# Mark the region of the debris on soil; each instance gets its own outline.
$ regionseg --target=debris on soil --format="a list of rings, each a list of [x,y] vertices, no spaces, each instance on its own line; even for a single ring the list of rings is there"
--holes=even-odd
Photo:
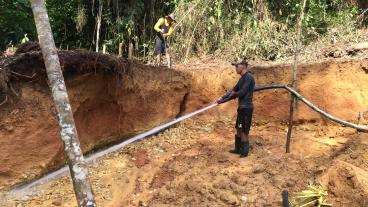
[[[367,138],[365,134],[344,135],[351,141],[344,146],[329,146],[329,154],[325,156],[325,144],[317,142],[311,147],[309,138],[315,131],[322,130],[323,126],[318,127],[310,131],[296,131],[291,154],[284,154],[285,132],[281,129],[269,130],[268,126],[260,126],[256,129],[251,130],[251,143],[252,148],[248,157],[243,160],[227,151],[233,147],[233,116],[229,118],[224,117],[219,120],[211,120],[209,115],[203,115],[192,120],[188,120],[156,136],[128,146],[124,149],[100,160],[90,166],[91,178],[98,205],[103,206],[137,206],[141,204],[147,206],[280,206],[282,201],[280,194],[284,189],[288,189],[290,193],[302,191],[311,183],[320,180],[322,185],[329,191],[328,202],[336,206],[366,206],[367,188],[366,179],[368,171],[368,160],[365,153],[368,148]],[[8,196],[4,206],[10,206],[16,203],[26,206],[50,206],[61,201],[63,207],[75,206],[75,201],[71,183],[69,177],[64,176],[32,189],[33,194],[29,195],[25,198],[16,193]],[[206,133],[198,133],[198,127],[205,127],[209,125],[216,126],[217,130]],[[142,155],[150,162],[140,167],[136,166],[137,156]],[[362,152],[357,159],[349,159],[350,151]],[[345,127],[332,127],[337,132],[343,131]],[[264,144],[260,146],[254,144],[256,140]],[[165,151],[157,151],[157,146]],[[304,128],[311,124],[303,124]],[[360,162],[360,167],[355,166]],[[226,135],[221,133],[227,131]]]
[[[352,44],[348,46],[347,45],[335,46],[333,48],[329,48],[328,50],[329,51],[324,53],[324,56],[327,57],[340,58],[350,56],[355,56],[359,53],[363,53],[367,51],[368,51],[368,42],[364,42],[360,43]]]
[[[280,194],[286,188],[290,193],[300,191],[318,180],[329,192],[328,200],[335,206],[367,206],[367,201],[368,143],[367,134],[333,124],[301,104],[296,114],[296,129],[293,134],[291,154],[284,153],[289,94],[284,91],[272,90],[255,94],[254,124],[251,131],[250,154],[245,160],[227,152],[233,147],[236,102],[225,104],[145,140],[129,145],[123,149],[90,164],[90,175],[98,206],[280,206],[282,202]],[[221,64],[199,65],[188,68],[183,66],[173,70],[148,66],[111,56],[78,50],[74,51],[59,51],[60,58],[83,151],[87,152],[120,141],[213,102],[235,83],[238,78],[230,66]],[[0,58],[0,102],[0,155],[0,192],[0,206],[76,206],[70,178],[66,176],[55,179],[26,192],[7,193],[9,186],[31,180],[60,166],[65,162],[55,114],[48,87],[41,53],[34,44],[20,49],[15,55]],[[368,105],[368,77],[364,68],[368,63],[368,58],[357,60],[343,59],[300,65],[299,91],[316,105],[340,118],[355,122],[365,122]],[[289,82],[291,65],[255,65],[252,69],[258,85]],[[6,96],[8,101],[1,105]]]
[[[134,163],[136,166],[136,167],[140,168],[149,163],[149,158],[146,151],[144,150],[137,150],[137,152],[135,152],[132,159]]]
[[[63,51],[58,52],[73,111],[82,148],[85,153],[125,139],[133,135],[152,128],[162,123],[173,119],[182,112],[180,106],[190,89],[188,74],[180,71],[152,67],[112,56],[81,50]],[[7,188],[18,183],[31,180],[60,167],[66,162],[56,120],[55,111],[51,97],[41,53],[36,46],[32,45],[27,48],[19,48],[16,55],[0,58],[0,142],[4,147],[0,149],[0,162],[3,168],[8,170],[8,176],[0,177],[0,188]],[[26,177],[21,175],[26,173]]]
[[[339,161],[332,162],[332,165],[320,179],[321,184],[330,192],[334,195],[335,199],[334,199],[338,204],[338,206],[351,206],[350,201],[352,198],[358,205],[356,206],[368,206],[368,173],[367,168],[363,169],[343,161]]]

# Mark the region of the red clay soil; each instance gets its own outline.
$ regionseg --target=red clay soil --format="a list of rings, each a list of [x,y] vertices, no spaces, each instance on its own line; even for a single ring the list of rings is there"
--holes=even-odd
[[[363,179],[367,177],[368,167],[368,140],[366,134],[357,132],[346,127],[334,126],[323,126],[319,123],[306,123],[298,125],[294,131],[290,154],[285,153],[285,126],[277,123],[270,123],[261,125],[255,124],[252,128],[250,138],[250,155],[244,159],[227,151],[233,147],[234,116],[215,116],[207,113],[188,120],[158,135],[142,141],[133,143],[120,150],[89,165],[91,181],[98,206],[114,207],[127,206],[168,206],[281,206],[281,191],[287,189],[291,196],[295,193],[305,189],[309,183],[321,183],[328,192],[327,202],[332,203],[334,207],[357,207],[368,206],[368,186]],[[29,207],[50,206],[76,207],[76,201],[69,175],[51,180],[45,184],[19,194],[13,193],[4,199],[2,204],[0,198],[0,206],[25,206]],[[137,165],[138,160],[144,161],[145,165]],[[216,108],[211,111],[222,112],[222,108]]]
[[[322,109],[335,116],[349,121],[366,123],[362,118],[368,119],[368,58],[360,60],[346,60],[340,59],[298,66],[298,90],[303,96]],[[186,107],[187,111],[192,111],[217,98],[231,88],[239,78],[230,64],[219,63],[215,63],[199,67],[192,67],[188,70],[186,66],[179,69],[192,73],[192,89]],[[272,121],[282,122],[288,120],[289,105],[290,95],[286,90],[279,89],[255,92],[255,116],[257,121],[265,123]],[[291,65],[281,65],[265,66],[255,65],[251,69],[256,80],[256,85],[279,84],[289,84],[291,77]],[[296,115],[296,121],[300,123],[303,122],[315,122],[330,123],[326,119],[309,108],[300,101]],[[223,108],[233,108],[235,105],[228,105]]]
[[[167,121],[175,118],[180,112],[180,104],[189,90],[189,82],[186,74],[182,72],[160,68],[154,68],[110,56],[84,51],[60,51],[59,54],[64,74],[82,148],[86,152],[119,141]],[[41,53],[37,51],[24,52],[7,58],[0,67],[7,69],[9,74],[7,84],[8,88],[3,90],[2,97],[8,97],[8,102],[0,106],[0,155],[0,184],[1,188],[20,182],[32,179],[50,170],[61,166],[64,162],[63,148],[56,119],[55,112],[46,80]]]
[[[183,113],[193,111],[215,100],[234,84],[238,78],[230,66],[214,64],[213,67],[171,70],[147,66],[110,56],[84,51],[60,51],[59,53],[83,151],[87,152],[121,140],[170,120]],[[0,59],[1,68],[6,68],[6,74],[3,73],[3,86],[0,98],[9,97],[9,101],[0,107],[0,150],[0,187],[5,188],[16,183],[30,180],[62,165],[65,161],[54,109],[47,83],[41,53],[37,51],[24,51],[6,59]],[[299,92],[313,103],[335,116],[351,121],[358,122],[358,112],[368,115],[368,75],[366,70],[368,59],[351,61],[347,60],[336,62],[332,61],[299,66]],[[273,123],[277,125],[287,120],[289,95],[286,91],[274,90],[255,93],[255,124]],[[275,66],[256,66],[252,69],[258,85],[271,84],[284,84],[289,82],[291,66],[277,65]],[[299,123],[312,122],[325,125],[329,122],[300,103],[296,118]],[[235,102],[222,106],[211,114],[217,117],[234,113]],[[142,151],[134,156],[136,167],[145,167],[149,162]],[[153,180],[151,185],[157,187],[171,181],[172,177],[169,170],[162,173],[165,177],[164,181]],[[296,148],[302,152],[303,146]],[[362,116],[360,122],[365,123]]]

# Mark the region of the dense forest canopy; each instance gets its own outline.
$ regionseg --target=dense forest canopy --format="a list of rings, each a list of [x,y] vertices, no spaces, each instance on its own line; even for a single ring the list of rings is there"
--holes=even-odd
[[[180,54],[181,59],[194,55],[204,55],[208,54],[221,56],[246,54],[268,59],[274,59],[291,54],[294,41],[295,24],[300,12],[300,0],[244,0],[240,1],[220,0],[203,0],[199,1],[179,0],[164,1],[158,0],[46,0],[49,15],[57,47],[64,49],[82,48],[92,50],[96,48],[99,14],[101,14],[98,48],[105,44],[109,53],[117,53],[119,43],[123,43],[124,53],[127,53],[128,44],[133,42],[135,56],[142,58],[152,56],[155,34],[153,27],[157,19],[175,11],[178,21],[171,43],[174,54]],[[346,34],[352,33],[367,26],[368,6],[368,0],[307,0],[306,17],[303,23],[303,43],[307,44],[324,36],[338,39]],[[31,41],[37,40],[30,4],[28,0],[0,0],[0,49],[2,50],[26,40],[25,36]]]

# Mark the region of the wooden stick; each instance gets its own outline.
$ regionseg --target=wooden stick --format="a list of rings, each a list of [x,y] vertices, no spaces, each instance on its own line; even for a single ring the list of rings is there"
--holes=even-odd
[[[306,4],[307,0],[303,0],[303,4],[301,10],[301,12],[297,27],[297,37],[294,53],[294,61],[292,69],[292,88],[296,90],[297,78],[297,65],[299,49],[300,45],[302,22],[304,18],[304,11]],[[286,147],[286,153],[290,153],[291,134],[292,132],[293,122],[294,104],[295,96],[291,94],[290,107],[289,120],[287,136]]]

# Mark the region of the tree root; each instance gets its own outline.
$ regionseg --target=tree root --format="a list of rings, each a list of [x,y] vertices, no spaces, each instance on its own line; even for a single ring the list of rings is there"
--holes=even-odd
[[[19,97],[19,93],[16,92],[14,88],[13,88],[11,84],[9,84],[9,87],[12,92],[18,97]]]
[[[13,71],[11,71],[11,73],[17,76],[24,77],[25,78],[32,79],[38,74],[35,73],[31,76],[24,75]]]
[[[0,103],[0,106],[4,105],[8,100],[8,96],[6,94],[5,99],[5,100]]]

